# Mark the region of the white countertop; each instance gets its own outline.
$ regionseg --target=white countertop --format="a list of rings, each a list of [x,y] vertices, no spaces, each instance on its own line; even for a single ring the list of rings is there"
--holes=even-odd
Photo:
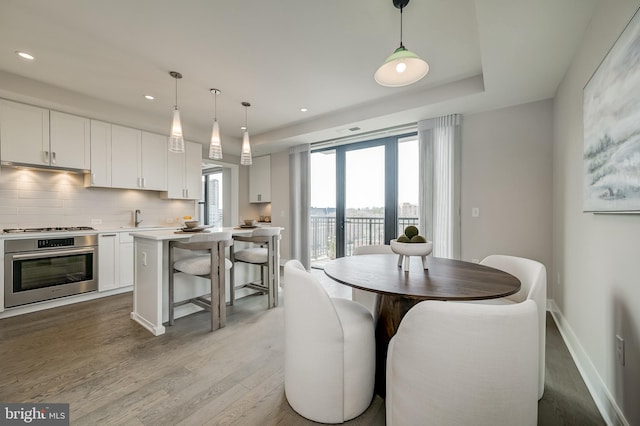
[[[59,238],[83,235],[95,235],[107,233],[142,231],[175,231],[181,228],[175,225],[173,226],[140,227],[136,228],[132,227],[118,227],[102,228],[91,230],[69,231],[37,232],[4,233],[0,233],[0,240],[7,239],[21,239],[44,238]]]
[[[143,230],[131,232],[129,233],[135,238],[154,240],[186,239],[198,233],[186,232],[182,232],[178,231],[175,229],[149,230]],[[202,232],[212,232],[231,231],[233,235],[248,235],[252,233],[253,229],[249,228],[244,229],[231,227],[219,227],[215,228],[209,228]]]
[[[180,238],[187,238],[195,233],[190,233],[178,232],[182,227],[173,225],[171,226],[127,227],[118,227],[100,228],[92,230],[76,231],[41,232],[8,233],[4,234],[0,233],[0,240],[7,239],[47,238],[59,238],[76,236],[81,235],[95,235],[109,233],[128,233],[132,236],[142,238],[154,240],[164,240]],[[205,232],[232,231],[233,235],[248,235],[255,228],[221,227],[209,228],[204,231]]]

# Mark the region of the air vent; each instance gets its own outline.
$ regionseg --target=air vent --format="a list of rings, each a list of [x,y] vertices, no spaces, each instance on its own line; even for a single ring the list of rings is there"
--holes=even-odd
[[[356,126],[356,127],[349,128],[348,130],[353,132],[361,130],[361,128]]]

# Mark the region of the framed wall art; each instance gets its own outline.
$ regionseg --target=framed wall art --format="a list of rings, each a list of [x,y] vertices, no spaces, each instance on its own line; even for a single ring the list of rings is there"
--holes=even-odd
[[[583,89],[584,150],[583,154],[584,172],[584,187],[583,212],[640,213],[640,14],[637,10],[633,17]]]

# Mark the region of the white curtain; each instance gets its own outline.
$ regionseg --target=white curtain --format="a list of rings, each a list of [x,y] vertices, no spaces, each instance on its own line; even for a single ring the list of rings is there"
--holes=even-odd
[[[418,122],[418,131],[420,150],[420,216],[419,221],[420,227],[427,239],[433,241],[433,255],[439,257],[460,259],[460,191],[461,169],[461,115],[456,114],[425,120]]]
[[[290,258],[299,260],[308,270],[310,267],[310,253],[309,232],[310,226],[309,222],[310,218],[310,144],[305,144],[290,148],[289,154],[290,186],[290,207],[291,215],[290,246]]]

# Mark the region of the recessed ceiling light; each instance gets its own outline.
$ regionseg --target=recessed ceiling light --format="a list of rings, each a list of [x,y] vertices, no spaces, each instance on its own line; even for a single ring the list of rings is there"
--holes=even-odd
[[[145,99],[149,100],[153,100],[155,99],[154,96],[150,95],[144,95]]]
[[[240,130],[241,129],[242,130],[246,130],[246,127],[245,126],[241,126]]]
[[[307,112],[308,110],[308,109],[303,107],[303,108],[300,109],[301,112]]]
[[[34,56],[26,52],[20,51],[16,51],[15,53],[22,58],[28,60],[34,60],[35,58]]]

